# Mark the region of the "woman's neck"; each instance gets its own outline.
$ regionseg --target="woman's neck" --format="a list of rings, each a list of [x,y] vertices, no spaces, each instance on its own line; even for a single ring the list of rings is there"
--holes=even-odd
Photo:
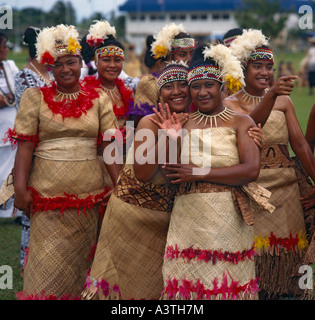
[[[116,83],[115,79],[114,81],[108,81],[104,79],[102,79],[101,82],[103,87],[104,87],[109,90],[111,90],[115,88],[116,87]]]
[[[64,93],[68,93],[71,94],[79,92],[81,88],[80,85],[79,81],[77,84],[71,87],[67,87],[61,86],[57,83],[57,88],[60,92]]]
[[[243,90],[250,95],[254,96],[261,97],[265,94],[265,89],[259,89],[246,85],[246,86],[247,87],[243,88]]]
[[[47,73],[48,66],[44,64],[40,64],[37,60],[36,58],[32,58],[34,59],[30,59],[29,62],[28,66],[29,68],[30,69],[36,72],[39,71],[41,74],[45,75],[45,73]]]
[[[200,112],[203,114],[211,116],[214,116],[218,114],[224,110],[224,105],[221,103],[215,107],[211,110],[207,111],[204,111],[199,109],[199,113]]]

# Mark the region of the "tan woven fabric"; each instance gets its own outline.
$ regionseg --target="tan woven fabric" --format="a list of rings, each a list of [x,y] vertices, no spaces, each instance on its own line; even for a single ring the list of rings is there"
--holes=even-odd
[[[298,284],[298,278],[288,278],[294,271],[295,265],[300,258],[301,249],[306,249],[299,240],[299,245],[290,250],[282,245],[277,247],[269,245],[258,248],[262,238],[266,239],[272,236],[278,239],[286,239],[290,240],[290,233],[293,238],[297,237],[301,240],[301,235],[306,232],[302,206],[299,199],[299,189],[297,181],[297,177],[287,150],[288,142],[288,131],[284,113],[279,111],[272,111],[268,120],[263,129],[266,140],[266,145],[262,151],[261,158],[262,165],[259,177],[256,182],[267,189],[271,192],[270,201],[276,208],[272,215],[264,210],[257,209],[253,208],[254,216],[255,247],[257,252],[261,257],[256,259],[256,265],[257,275],[260,279],[260,287],[266,291],[268,295],[281,294],[293,294],[299,291]],[[272,255],[279,255],[280,258],[272,257]]]
[[[115,299],[119,298],[124,300],[135,299],[159,299],[163,288],[162,265],[170,214],[174,198],[174,194],[163,185],[165,182],[160,173],[157,174],[151,183],[141,183],[135,179],[132,165],[126,165],[119,179],[117,188],[108,203],[102,226],[95,256],[83,295],[84,299]],[[133,153],[133,147],[130,148],[128,156]],[[115,286],[119,289],[120,295],[114,290]],[[109,289],[104,291],[104,286]]]
[[[209,251],[236,253],[251,250],[253,246],[253,227],[247,225],[242,216],[236,210],[232,196],[231,188],[223,188],[216,190],[205,188],[204,192],[188,193],[176,196],[170,222],[166,248],[170,247],[177,248],[181,252],[190,248]],[[182,292],[186,289],[190,294],[190,299],[196,299],[198,291],[193,291],[183,284],[187,281],[193,286],[199,282],[204,290],[212,291],[216,285],[228,287],[232,281],[238,281],[239,286],[245,286],[255,280],[255,270],[254,261],[248,258],[235,264],[224,259],[213,262],[211,258],[208,262],[196,259],[187,260],[180,255],[176,258],[165,257],[163,267],[163,274],[165,290],[164,299],[183,299]],[[232,128],[211,128],[211,163],[211,167],[221,167],[239,164],[236,133]],[[247,291],[240,291],[237,299],[253,299],[257,288],[249,286]],[[184,287],[173,296],[170,296],[170,289],[168,282],[175,280]],[[221,294],[216,295],[203,293],[201,299],[221,299],[225,296]],[[191,159],[191,153],[185,152],[185,159]],[[184,140],[193,134],[198,134],[192,131]],[[227,295],[225,298],[233,299]]]
[[[31,219],[29,250],[27,262],[24,272],[24,290],[27,294],[42,293],[49,295],[53,295],[59,298],[65,295],[75,297],[79,297],[91,262],[88,258],[92,247],[96,242],[98,219],[98,209],[96,208],[88,211],[86,217],[82,209],[78,213],[76,209],[66,211],[64,215],[59,211],[51,211],[34,214]]]
[[[158,103],[162,101],[159,95],[159,93],[157,87],[157,78],[150,74],[148,74],[143,76],[139,82],[139,83],[136,90],[134,104],[138,106],[141,110],[141,104],[143,104],[147,103],[148,105],[158,107]]]
[[[40,91],[32,88],[25,91],[22,98],[15,123],[16,134],[33,135],[39,134],[39,142],[72,137],[94,138],[95,144],[94,159],[83,161],[57,161],[39,158],[35,155],[29,175],[28,185],[36,190],[41,197],[58,197],[68,195],[74,195],[84,199],[87,195],[94,195],[100,193],[104,190],[104,184],[100,162],[95,156],[96,152],[96,141],[99,133],[114,127],[115,118],[109,98],[104,94],[93,101],[93,107],[79,118],[68,117],[63,119],[60,114],[53,114],[46,104]],[[46,295],[52,294],[60,297],[64,294],[78,295],[84,283],[84,278],[89,266],[87,259],[92,245],[96,242],[98,211],[97,207],[86,210],[86,214],[80,209],[65,210],[64,215],[58,210],[37,213],[31,217],[31,230],[28,259],[25,270],[24,281],[24,289],[27,294],[41,294],[44,289]]]

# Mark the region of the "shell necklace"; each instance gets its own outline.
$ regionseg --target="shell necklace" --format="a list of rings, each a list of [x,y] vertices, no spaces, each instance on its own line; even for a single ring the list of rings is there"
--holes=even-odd
[[[243,95],[241,99],[246,103],[248,102],[252,104],[253,103],[254,103],[256,107],[262,100],[266,91],[266,89],[263,95],[261,96],[255,96],[250,94],[246,92],[244,88],[242,88]]]
[[[28,63],[31,65],[29,66],[32,66],[36,73],[40,78],[46,85],[49,85],[52,80],[51,76],[48,72],[49,78],[50,79],[46,79],[42,73],[38,70],[32,62]]]
[[[214,126],[217,127],[217,118],[219,118],[225,122],[226,121],[232,118],[232,117],[235,113],[235,112],[229,109],[225,106],[224,105],[224,110],[219,113],[215,115],[208,115],[203,113],[199,111],[199,109],[192,113],[189,117],[194,120],[198,121],[197,125],[198,124],[201,123],[204,119],[204,126],[206,126],[209,120],[210,127],[212,128],[214,122]]]

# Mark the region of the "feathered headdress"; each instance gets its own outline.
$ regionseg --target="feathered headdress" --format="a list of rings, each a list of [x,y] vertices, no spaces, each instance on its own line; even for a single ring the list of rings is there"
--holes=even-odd
[[[225,46],[223,44],[213,45],[210,44],[209,46],[203,47],[203,51],[198,54],[202,55],[204,63],[201,62],[200,58],[196,61],[200,61],[196,65],[191,67],[188,74],[188,80],[189,86],[193,80],[207,79],[212,79],[221,82],[226,82],[228,90],[232,93],[235,93],[241,89],[245,85],[243,72],[242,67],[240,61],[236,57],[232,55],[231,51]],[[213,62],[208,61],[212,60]]]
[[[184,26],[181,24],[178,25],[174,23],[170,23],[170,24],[164,26],[157,35],[154,36],[155,41],[152,43],[151,50],[155,59],[161,58],[162,57],[166,57],[169,51],[171,51],[172,43],[172,42],[177,35],[182,32],[185,32]]]
[[[37,60],[42,64],[54,64],[57,58],[67,55],[80,55],[81,46],[79,42],[79,34],[75,27],[71,25],[69,26],[61,24],[55,27],[45,28],[40,32],[37,38],[36,48],[37,50]]]
[[[243,63],[247,61],[255,50],[263,46],[268,46],[269,42],[267,37],[259,30],[251,29],[247,30],[243,30],[243,34],[234,39],[229,48],[234,56],[238,59]]]
[[[95,23],[91,25],[89,29],[89,33],[87,36],[86,41],[91,47],[95,47],[98,48],[104,40],[108,39],[108,36],[111,35],[116,38],[116,29],[110,25],[108,21],[102,20],[99,21],[95,20]]]

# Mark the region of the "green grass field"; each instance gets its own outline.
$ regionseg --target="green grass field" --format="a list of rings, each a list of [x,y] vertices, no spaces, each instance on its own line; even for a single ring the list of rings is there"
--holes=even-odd
[[[3,265],[8,265],[12,267],[13,271],[13,289],[0,290],[0,300],[10,300],[15,299],[15,294],[22,289],[22,278],[20,277],[19,254],[21,231],[21,226],[14,223],[14,219],[0,219],[0,267]],[[304,133],[305,133],[308,117],[313,104],[315,103],[315,96],[308,96],[308,88],[300,88],[296,87],[291,96],[292,101],[293,101],[299,122]],[[304,55],[302,52],[297,54],[286,54],[285,56],[281,56],[281,60],[287,61],[291,61],[295,69],[298,70],[299,63],[303,59]],[[21,70],[27,63],[27,55],[25,51],[21,54],[16,55],[10,54],[9,58],[14,60]],[[0,272],[0,282],[2,275]]]

